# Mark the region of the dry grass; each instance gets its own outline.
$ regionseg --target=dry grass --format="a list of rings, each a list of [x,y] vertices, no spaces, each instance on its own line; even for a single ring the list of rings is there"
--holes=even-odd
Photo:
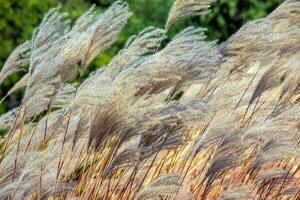
[[[111,45],[125,25],[130,14],[126,3],[118,1],[104,13],[98,14],[93,7],[71,26],[69,20],[56,8],[49,11],[33,35],[30,46],[28,42],[16,49],[8,59],[1,73],[1,79],[14,72],[29,60],[29,73],[11,92],[26,85],[26,93],[20,107],[0,116],[0,128],[9,128],[9,132],[0,144],[0,199],[158,199],[300,199],[299,165],[300,119],[299,97],[300,91],[299,66],[300,40],[300,1],[288,0],[267,17],[247,24],[221,45],[205,41],[205,29],[188,27],[171,40],[164,48],[159,46],[166,37],[166,30],[150,27],[130,39],[122,51],[105,67],[94,72],[80,85],[67,83],[75,78],[79,68],[85,69],[98,53]],[[194,14],[202,14],[212,1],[183,1],[177,0],[172,8],[166,28],[183,16]]]

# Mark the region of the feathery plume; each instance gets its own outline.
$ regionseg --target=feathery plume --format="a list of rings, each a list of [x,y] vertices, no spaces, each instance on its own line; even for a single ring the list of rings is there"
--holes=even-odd
[[[0,84],[2,83],[5,78],[17,71],[21,69],[21,67],[22,67],[29,63],[29,59],[31,52],[31,41],[26,41],[26,42],[18,46],[11,54],[5,62],[3,67],[0,73]]]
[[[173,5],[169,14],[169,16],[165,26],[166,26],[166,29],[170,29],[168,28],[179,19],[186,16],[191,16],[200,15],[208,13],[208,8],[209,10],[210,6],[215,0],[177,0]]]

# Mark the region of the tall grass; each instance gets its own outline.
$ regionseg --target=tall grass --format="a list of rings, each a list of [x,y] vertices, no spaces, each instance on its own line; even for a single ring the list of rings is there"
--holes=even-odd
[[[300,115],[299,99],[300,89],[299,58],[300,46],[300,1],[288,0],[267,17],[247,24],[220,46],[216,41],[206,41],[205,28],[187,27],[162,47],[163,41],[167,39],[167,29],[182,17],[198,14],[205,14],[213,1],[177,1],[174,4],[164,29],[150,27],[129,39],[124,49],[117,54],[107,66],[94,72],[79,85],[71,82],[78,75],[78,71],[86,69],[97,54],[112,45],[125,25],[131,14],[126,3],[117,0],[105,13],[98,13],[93,7],[73,23],[57,8],[51,9],[34,32],[31,41],[19,46],[8,59],[0,75],[1,80],[29,64],[28,73],[10,92],[26,86],[26,93],[20,106],[0,117],[1,128],[9,131],[1,142],[0,177],[0,199],[7,199],[173,199],[299,199]]]

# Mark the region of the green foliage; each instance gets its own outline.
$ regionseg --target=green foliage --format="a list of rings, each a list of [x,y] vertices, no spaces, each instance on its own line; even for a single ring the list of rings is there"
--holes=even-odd
[[[38,25],[42,18],[49,8],[58,6],[62,6],[62,11],[67,12],[72,19],[76,18],[89,8],[92,4],[96,4],[100,10],[107,8],[115,0],[41,0],[1,0],[0,7],[0,67],[3,66],[5,60],[17,45],[31,38],[32,31]],[[208,28],[208,40],[217,40],[222,41],[238,30],[240,26],[248,21],[264,17],[284,0],[268,0],[264,1],[258,0],[218,0],[212,8],[212,12],[208,15],[197,17],[188,18],[175,23],[168,33],[171,37],[188,25],[200,26]],[[134,15],[130,19],[128,24],[115,45],[103,53],[92,63],[91,70],[100,66],[107,64],[110,60],[123,46],[126,41],[131,35],[136,34],[144,28],[148,26],[155,26],[163,28],[174,0],[127,0]],[[24,92],[24,90],[12,95],[0,105],[0,113],[12,108],[19,104]],[[0,87],[0,97],[2,98],[13,84],[17,81],[24,72],[20,72],[9,77]]]

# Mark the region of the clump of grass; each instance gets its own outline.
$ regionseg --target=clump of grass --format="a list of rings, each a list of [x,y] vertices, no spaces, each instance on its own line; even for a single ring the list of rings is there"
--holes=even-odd
[[[0,126],[9,130],[1,144],[0,175],[0,197],[6,199],[201,199],[298,199],[300,195],[298,176],[299,172],[300,111],[299,102],[300,81],[298,72],[300,45],[300,2],[288,0],[267,17],[247,24],[220,46],[214,41],[206,41],[205,28],[188,27],[180,32],[163,48],[160,43],[167,38],[167,29],[182,17],[207,12],[212,1],[177,1],[174,4],[164,29],[149,27],[129,39],[123,50],[118,53],[107,66],[94,72],[80,85],[68,83],[76,77],[79,68],[84,70],[99,52],[113,44],[131,14],[126,3],[117,0],[106,12],[98,14],[94,6],[72,24],[58,8],[51,9],[33,34],[31,41],[19,46],[8,59],[1,73],[0,77],[4,78],[29,62],[29,72],[10,92],[26,85],[26,94],[20,106],[0,117]]]

